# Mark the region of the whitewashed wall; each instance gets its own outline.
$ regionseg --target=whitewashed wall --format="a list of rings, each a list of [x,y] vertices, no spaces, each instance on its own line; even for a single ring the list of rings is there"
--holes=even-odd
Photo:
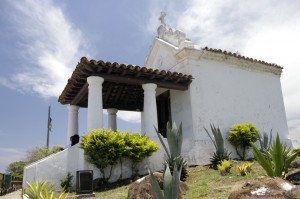
[[[102,177],[98,169],[84,160],[83,150],[79,148],[78,144],[69,148],[38,161],[25,167],[24,170],[23,187],[25,187],[27,182],[37,182],[45,180],[55,185],[56,189],[59,190],[61,189],[60,185],[60,181],[66,177],[68,172],[69,172],[74,176],[72,182],[72,189],[75,190],[76,184],[76,171],[81,170],[93,170],[94,174],[94,179]],[[148,169],[155,171],[162,170],[164,161],[165,153],[157,137],[151,139],[156,142],[160,148],[150,158],[146,158],[145,160],[138,164],[137,169],[140,175],[148,174]],[[122,172],[120,164],[115,166],[112,172],[112,175],[108,182],[114,182],[120,179],[121,172],[122,174],[122,179],[130,178],[132,174],[131,167],[131,161],[124,159],[122,162]],[[106,168],[105,172],[106,178],[109,174],[110,168]]]
[[[274,133],[278,132],[281,138],[288,139],[288,131],[279,76],[270,73],[258,71],[242,69],[233,65],[209,60],[202,60],[198,61],[189,61],[190,73],[193,74],[195,78],[190,88],[191,92],[191,101],[193,114],[194,132],[195,139],[203,139],[203,126],[209,127],[210,122],[220,126],[224,132],[227,132],[231,126],[237,123],[246,123],[253,122],[260,130],[264,129],[269,132],[272,128]]]
[[[53,182],[56,186],[56,188],[60,189],[60,180],[67,176],[68,158],[68,154],[71,150],[76,148],[71,148],[73,149],[68,149],[57,153],[47,157],[43,159],[29,165],[24,168],[23,187],[25,187],[28,181],[29,182],[38,182],[43,180],[47,180],[49,182]]]

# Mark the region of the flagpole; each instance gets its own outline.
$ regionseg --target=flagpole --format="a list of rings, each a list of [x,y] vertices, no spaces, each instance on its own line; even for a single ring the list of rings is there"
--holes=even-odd
[[[49,148],[49,139],[50,125],[50,121],[51,123],[50,118],[50,112],[51,106],[49,106],[48,111],[48,115],[47,130],[47,141],[46,146],[48,150]]]

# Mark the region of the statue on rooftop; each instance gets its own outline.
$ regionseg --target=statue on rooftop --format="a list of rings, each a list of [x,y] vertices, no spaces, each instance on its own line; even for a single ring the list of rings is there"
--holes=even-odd
[[[161,12],[160,15],[160,17],[158,18],[161,23],[157,30],[158,34],[158,38],[163,40],[169,43],[178,47],[183,43],[186,41],[186,34],[179,30],[174,30],[166,24],[165,20],[166,14],[167,16],[166,12]]]
[[[165,12],[161,12],[160,15],[159,20],[161,21],[161,25],[166,25],[165,21],[164,17],[165,19],[166,13]]]

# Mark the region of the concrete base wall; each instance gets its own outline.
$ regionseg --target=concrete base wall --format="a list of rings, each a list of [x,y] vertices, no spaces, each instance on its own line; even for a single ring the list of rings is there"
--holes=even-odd
[[[76,171],[81,170],[93,170],[94,174],[93,178],[103,178],[99,170],[91,164],[86,161],[85,159],[83,150],[79,148],[79,144],[78,144],[36,162],[25,167],[24,170],[23,187],[25,187],[27,182],[37,182],[45,180],[55,185],[56,190],[61,190],[60,184],[61,180],[65,178],[69,171],[73,176],[72,185],[72,189],[75,190],[76,186]],[[159,141],[158,136],[151,139],[156,142],[159,146],[159,150],[150,157],[145,159],[137,165],[136,171],[141,175],[148,174],[148,170],[157,171],[163,169],[163,164],[165,156],[164,150]],[[121,179],[126,179],[132,177],[132,166],[131,161],[127,159],[122,159],[122,169],[120,164],[116,165],[113,169],[109,182],[115,182]],[[105,171],[105,177],[109,176],[110,170],[109,166]],[[166,139],[165,141],[166,145],[167,143]]]

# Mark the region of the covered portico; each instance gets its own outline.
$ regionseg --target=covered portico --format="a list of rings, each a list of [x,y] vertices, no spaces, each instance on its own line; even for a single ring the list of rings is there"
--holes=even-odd
[[[187,90],[192,80],[192,76],[180,73],[137,66],[125,64],[114,63],[101,61],[89,60],[85,57],[82,57],[58,100],[62,104],[69,104],[68,123],[68,139],[73,136],[78,134],[78,112],[79,108],[87,108],[87,132],[94,129],[103,128],[103,109],[107,109],[108,115],[108,129],[117,130],[117,114],[118,110],[129,111],[136,111],[141,112],[141,131],[151,137],[155,136],[154,126],[158,128],[157,119],[156,94],[156,88],[172,89],[184,91]]]

